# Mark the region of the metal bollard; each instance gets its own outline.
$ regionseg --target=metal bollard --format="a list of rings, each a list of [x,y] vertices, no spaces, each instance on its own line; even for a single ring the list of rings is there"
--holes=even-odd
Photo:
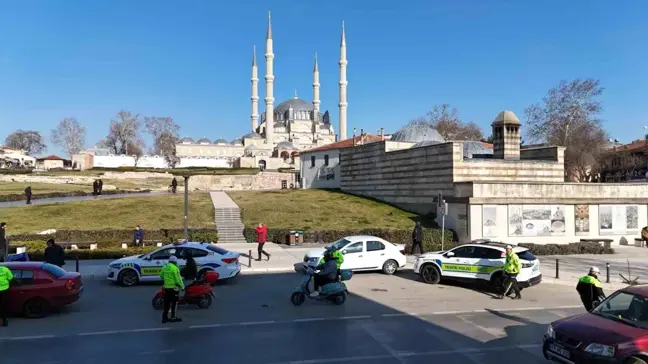
[[[80,272],[80,263],[78,255],[75,257],[75,261],[76,271],[77,273]]]
[[[559,259],[556,259],[555,274],[555,278],[559,279]]]
[[[248,267],[251,267],[252,265],[252,250],[249,250],[248,255]]]
[[[606,283],[610,283],[610,264],[608,263],[606,263]]]

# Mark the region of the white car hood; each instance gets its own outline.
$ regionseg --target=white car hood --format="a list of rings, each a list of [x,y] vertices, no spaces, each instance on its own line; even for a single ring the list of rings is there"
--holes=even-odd
[[[418,256],[418,258],[427,259],[433,259],[444,258],[443,255],[446,252],[444,251],[439,251],[435,252],[429,252]]]
[[[138,260],[140,255],[131,255],[133,256],[124,257],[113,261],[109,264],[123,263],[127,263],[132,262]]]
[[[306,257],[311,258],[318,258],[323,256],[326,250],[326,248],[316,248],[311,250],[306,253]]]

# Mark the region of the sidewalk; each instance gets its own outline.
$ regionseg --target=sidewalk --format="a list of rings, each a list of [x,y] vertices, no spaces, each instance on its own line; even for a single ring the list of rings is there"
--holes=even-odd
[[[627,277],[627,260],[630,261],[631,272],[632,278],[639,277],[639,283],[648,283],[648,249],[622,246],[616,247],[617,253],[612,255],[595,255],[539,256],[543,278],[543,284],[552,284],[572,286],[576,285],[578,278],[586,274],[591,266],[597,266],[601,272],[600,279],[606,291],[610,292],[628,286],[623,284],[619,273]],[[305,244],[301,246],[288,246],[271,243],[267,243],[264,248],[271,256],[270,260],[257,261],[256,243],[237,243],[235,244],[218,244],[221,247],[241,254],[240,260],[242,268],[241,274],[254,274],[276,272],[293,272],[295,263],[303,262],[303,257],[309,250],[325,246],[321,244]],[[85,278],[105,278],[110,260],[85,260],[80,262],[80,270]],[[408,256],[406,269],[412,269],[416,256]],[[610,283],[605,283],[606,277],[606,263],[610,263]],[[75,261],[69,261],[65,267],[70,270],[75,270]],[[559,278],[555,278],[556,259],[559,259]],[[248,254],[251,250],[252,255],[251,266]]]

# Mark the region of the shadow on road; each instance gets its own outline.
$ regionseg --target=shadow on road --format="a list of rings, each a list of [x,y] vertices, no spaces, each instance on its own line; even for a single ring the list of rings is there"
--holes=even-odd
[[[447,286],[467,289],[495,299],[498,299],[497,291],[493,285],[488,282],[482,281],[464,281],[448,279],[442,279],[437,285],[441,287]],[[430,285],[422,281],[422,279],[411,269],[401,269],[394,274],[394,277],[396,277],[412,281],[422,285]]]

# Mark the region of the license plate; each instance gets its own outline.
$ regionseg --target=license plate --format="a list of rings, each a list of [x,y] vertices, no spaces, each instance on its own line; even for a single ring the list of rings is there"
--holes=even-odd
[[[556,345],[550,344],[549,346],[549,350],[565,358],[570,358],[570,352]]]

